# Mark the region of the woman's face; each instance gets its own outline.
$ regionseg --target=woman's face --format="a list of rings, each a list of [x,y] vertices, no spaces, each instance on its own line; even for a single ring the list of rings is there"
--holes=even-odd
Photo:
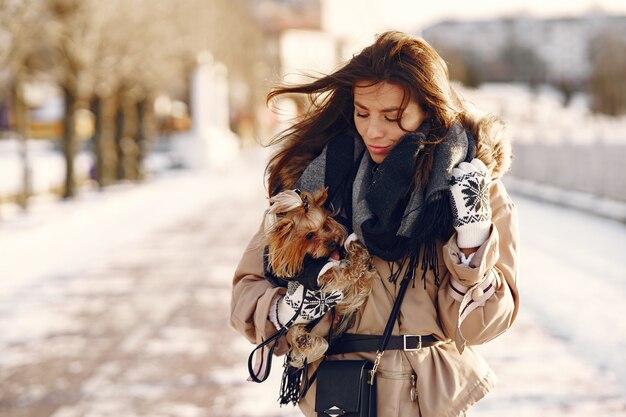
[[[401,115],[400,123],[404,130],[398,125],[404,93],[403,88],[398,85],[386,82],[381,82],[373,85],[366,81],[358,81],[354,87],[354,119],[357,130],[364,142],[373,161],[378,164],[382,163],[389,153],[403,136],[409,131],[415,131],[427,117],[416,101],[411,100]]]

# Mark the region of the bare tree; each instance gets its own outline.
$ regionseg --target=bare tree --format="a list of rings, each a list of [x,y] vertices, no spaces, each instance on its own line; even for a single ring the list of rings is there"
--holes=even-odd
[[[22,162],[22,189],[17,201],[23,209],[27,209],[28,199],[31,194],[31,181],[32,169],[28,154],[29,124],[29,111],[24,95],[24,86],[27,81],[37,69],[38,63],[36,58],[43,38],[43,32],[41,24],[44,11],[37,0],[0,0],[0,32],[3,36],[4,41],[0,45],[4,47],[0,52],[0,67],[9,68],[12,77],[11,86],[11,100],[15,116],[16,130],[20,143],[20,155]]]
[[[196,55],[199,51],[208,50],[213,56],[215,60],[223,62],[228,68],[230,79],[238,79],[248,87],[247,96],[243,100],[246,108],[241,110],[251,113],[259,106],[263,106],[270,79],[278,76],[278,35],[267,31],[254,16],[250,2],[246,0],[190,0],[179,4],[179,10],[177,14],[180,44],[189,52],[186,56],[186,64],[189,72],[196,66]]]
[[[610,33],[604,33],[594,40],[590,50],[594,51],[592,56],[593,64],[593,69],[589,81],[589,90],[593,100],[593,107],[594,111],[616,116],[626,113],[626,41],[622,38]]]
[[[65,107],[63,126],[63,151],[65,160],[66,172],[64,184],[63,199],[72,198],[76,193],[76,182],[74,168],[74,160],[77,149],[75,130],[75,119],[77,102],[79,98],[88,95],[88,90],[92,85],[90,78],[95,59],[94,52],[99,39],[98,25],[96,21],[98,1],[94,0],[46,0],[45,5],[50,16],[48,24],[50,47],[54,61],[53,72],[63,92]]]
[[[6,31],[17,40],[12,44],[20,47],[9,53],[2,50],[0,60],[14,64],[16,75],[34,55],[43,61],[47,73],[53,76],[63,92],[65,103],[63,145],[66,169],[63,198],[75,196],[74,156],[78,147],[74,131],[76,106],[90,106],[96,117],[94,144],[96,175],[101,188],[109,181],[141,178],[142,164],[154,126],[150,121],[154,98],[174,85],[184,85],[195,65],[198,53],[208,49],[217,60],[224,62],[233,76],[250,87],[244,91],[248,97],[238,101],[253,108],[263,103],[266,78],[277,65],[276,48],[268,47],[268,35],[254,17],[249,3],[245,0],[190,0],[183,2],[172,0],[154,0],[148,3],[141,0],[110,0],[106,2],[95,0],[0,0],[2,8],[0,32]],[[39,37],[33,41],[33,33]],[[37,28],[32,32],[26,28]]]
[[[146,125],[150,123],[154,98],[174,80],[184,77],[183,70],[186,55],[191,53],[178,37],[178,31],[173,18],[178,11],[179,6],[176,2],[169,0],[154,1],[149,8],[143,7],[143,2],[136,0],[124,2],[124,17],[116,22],[125,28],[123,36],[111,40],[111,44],[116,45],[114,52],[124,64],[117,69],[114,91],[117,107],[116,114],[115,141],[117,148],[116,175],[117,179],[140,179],[143,175],[142,163],[148,147],[148,137],[155,129]]]
[[[113,92],[119,78],[120,68],[124,67],[122,62],[124,44],[121,40],[124,31],[120,30],[119,17],[125,14],[122,1],[117,0],[98,3],[90,12],[96,15],[91,17],[91,25],[90,29],[95,35],[90,47],[93,58],[90,62],[91,66],[86,70],[90,75],[91,88],[89,90],[89,97],[90,109],[93,113],[95,122],[93,140],[93,148],[95,163],[95,178],[100,188],[113,181],[114,177],[112,170],[115,163],[115,148],[113,144],[113,123],[114,113]]]
[[[146,23],[150,21],[145,16],[152,14],[153,10],[160,9],[164,1],[154,1],[149,8],[141,8],[141,3],[135,0],[127,1],[114,0],[102,4],[98,19],[100,38],[95,50],[96,64],[92,69],[94,80],[94,89],[91,101],[96,120],[96,126],[94,138],[94,148],[96,159],[96,179],[101,187],[110,182],[126,178],[124,166],[129,164],[126,157],[130,152],[124,152],[132,147],[134,132],[129,131],[127,119],[133,119],[129,113],[133,113],[125,98],[130,93],[139,89],[136,83],[129,81],[129,77],[136,75],[138,64],[141,60],[150,58],[151,45],[152,41],[146,33]],[[167,27],[167,20],[160,22],[161,27]],[[122,147],[122,142],[127,145]]]
[[[447,63],[450,79],[458,81],[467,86],[472,87],[478,87],[481,81],[481,77],[480,70],[481,62],[474,52],[470,51],[466,51],[454,46],[440,46],[435,43],[432,44]]]
[[[165,91],[179,80],[188,80],[197,63],[197,56],[202,51],[209,50],[215,59],[225,63],[231,76],[237,77],[250,87],[248,91],[250,96],[243,101],[250,107],[246,110],[253,115],[255,107],[264,103],[266,77],[273,67],[259,64],[268,61],[267,35],[253,15],[249,4],[244,0],[191,0],[184,2],[165,0],[152,2],[148,10],[140,2],[131,0],[124,3],[124,16],[121,20],[124,31],[123,45],[115,50],[124,52],[125,71],[118,71],[118,82],[115,90],[118,104],[116,133],[118,148],[117,168],[118,178],[130,178],[141,177],[141,164],[149,143],[146,132],[154,129],[147,128],[154,99],[159,92]]]

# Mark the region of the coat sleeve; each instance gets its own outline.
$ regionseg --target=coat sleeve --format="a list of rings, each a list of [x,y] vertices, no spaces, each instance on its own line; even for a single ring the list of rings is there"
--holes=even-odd
[[[280,287],[274,287],[264,278],[263,267],[263,254],[262,229],[260,228],[251,240],[243,254],[234,275],[232,290],[230,323],[232,327],[247,338],[251,343],[259,344],[278,331],[268,318],[270,308],[275,295],[284,294],[286,290]],[[275,355],[281,355],[287,352],[288,346],[284,336],[274,350]]]
[[[443,256],[448,272],[438,292],[438,306],[440,319],[446,336],[455,341],[457,347],[461,353],[466,344],[473,345],[484,343],[496,337],[510,327],[516,316],[519,304],[519,297],[517,285],[518,253],[518,221],[516,207],[508,195],[501,181],[494,181],[490,191],[490,201],[492,208],[492,225],[490,235],[485,243],[477,251],[468,266],[463,265],[460,260],[461,251],[456,244],[456,232],[443,247]]]

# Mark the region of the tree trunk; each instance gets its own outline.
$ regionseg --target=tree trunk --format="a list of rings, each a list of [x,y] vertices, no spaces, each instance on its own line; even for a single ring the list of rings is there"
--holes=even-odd
[[[75,109],[76,95],[71,89],[64,85],[63,87],[65,102],[65,111],[63,123],[64,130],[63,139],[63,148],[66,166],[65,187],[64,186],[63,198],[68,199],[73,198],[76,194],[76,190],[74,166],[74,160],[76,148],[75,137]]]
[[[136,103],[137,125],[136,139],[137,149],[136,163],[137,175],[137,179],[143,179],[145,175],[143,164],[147,150],[147,145],[146,124],[150,116],[146,114],[148,110],[148,99],[144,98]]]
[[[116,128],[115,119],[114,100],[109,96],[95,96],[91,104],[93,112],[95,116],[94,147],[94,154],[96,162],[95,176],[100,190],[116,181],[117,157],[117,147],[115,143],[115,134]]]
[[[115,124],[116,110],[115,101],[112,96],[100,97],[100,113],[101,135],[100,142],[103,161],[102,176],[103,183],[105,186],[116,182],[117,174],[117,147],[115,140],[116,122]]]
[[[32,192],[32,170],[29,158],[28,149],[28,139],[30,138],[29,119],[28,108],[24,99],[24,84],[22,75],[18,72],[16,75],[14,86],[14,101],[16,121],[16,129],[20,143],[20,158],[22,162],[22,186],[17,199],[19,204],[23,210],[27,210],[28,206],[28,200]]]
[[[93,149],[95,160],[95,166],[91,169],[93,169],[92,179],[96,181],[100,190],[104,189],[104,163],[103,136],[102,132],[103,128],[102,113],[102,101],[99,96],[95,95],[91,102],[91,111],[93,112],[95,121],[93,141]]]
[[[125,178],[124,165],[124,153],[122,144],[125,124],[125,115],[123,109],[123,101],[119,95],[116,101],[115,120],[114,140],[116,152],[116,164],[115,177],[119,182]]]
[[[124,106],[126,126],[123,142],[125,161],[124,159],[126,177],[124,178],[130,180],[138,180],[139,178],[138,153],[139,155],[138,142],[136,137],[138,130],[138,110],[137,103],[134,98],[129,98]]]

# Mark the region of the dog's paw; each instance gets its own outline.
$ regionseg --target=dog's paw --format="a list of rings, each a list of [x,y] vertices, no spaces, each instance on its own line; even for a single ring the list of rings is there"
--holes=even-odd
[[[356,243],[352,244],[350,249],[347,254],[346,259],[353,265],[367,265],[371,264],[371,256],[365,247],[361,243],[357,241]]]
[[[319,275],[318,280],[319,285],[326,291],[331,291],[340,289],[343,287],[339,284],[342,280],[342,272],[348,264],[347,260],[343,260],[338,262],[330,268],[326,269],[323,273]]]
[[[288,333],[288,341],[291,347],[290,361],[290,365],[297,368],[303,367],[305,362],[311,363],[321,358],[328,348],[328,344],[325,338],[307,331],[305,326],[293,326]]]

